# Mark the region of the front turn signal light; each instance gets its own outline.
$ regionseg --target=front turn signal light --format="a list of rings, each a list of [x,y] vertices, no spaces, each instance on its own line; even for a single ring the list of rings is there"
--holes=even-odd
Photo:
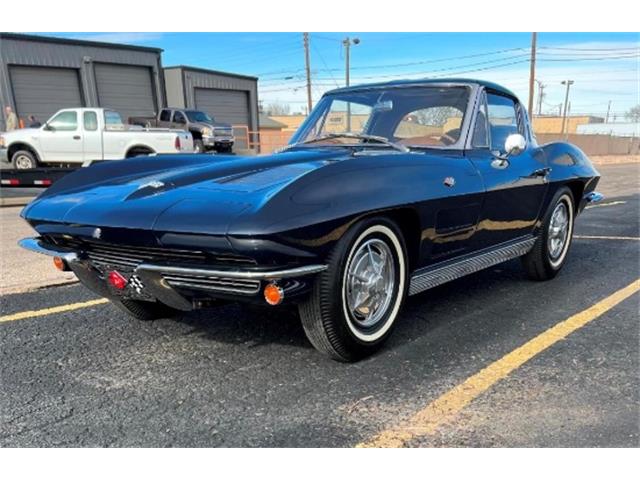
[[[61,257],[55,256],[53,259],[54,266],[59,270],[62,271],[66,271],[67,269],[66,263]]]
[[[266,302],[270,305],[274,306],[280,304],[284,298],[284,294],[283,289],[274,283],[269,283],[264,289],[264,297]]]

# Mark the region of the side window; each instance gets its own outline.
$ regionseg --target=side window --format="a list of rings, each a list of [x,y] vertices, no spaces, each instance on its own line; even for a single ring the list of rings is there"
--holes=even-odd
[[[160,117],[160,121],[167,122],[169,122],[171,117],[171,110],[165,109],[164,108],[161,112]]]
[[[506,139],[510,134],[519,133],[517,105],[513,99],[500,95],[489,93],[487,96],[489,128],[490,132],[491,148],[494,151],[503,151]]]
[[[489,132],[487,116],[486,94],[483,94],[476,118],[476,122],[474,126],[472,145],[475,148],[489,148]]]
[[[182,112],[176,111],[174,114],[174,120],[173,118],[174,123],[182,124],[186,124],[186,119]]]
[[[464,112],[453,106],[443,105],[432,106],[413,111],[405,115],[396,127],[393,136],[404,144],[428,146],[426,145],[450,145],[456,142],[460,136],[463,113]]]
[[[120,114],[114,111],[104,111],[105,123],[105,129],[111,131],[121,131],[125,130],[125,128],[121,118]]]
[[[48,122],[49,126],[58,131],[73,131],[77,130],[78,124],[77,117],[77,113],[74,111],[65,111],[67,112],[62,112],[57,115]]]
[[[97,113],[92,111],[84,112],[83,117],[84,131],[96,131],[98,128]]]

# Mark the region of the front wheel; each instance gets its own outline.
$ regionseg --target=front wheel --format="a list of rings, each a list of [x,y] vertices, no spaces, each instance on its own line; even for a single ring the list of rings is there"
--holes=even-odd
[[[555,195],[544,218],[535,243],[531,251],[521,258],[526,274],[532,279],[542,281],[554,278],[565,264],[572,239],[573,233],[575,206],[573,196],[570,189],[563,187]]]
[[[201,139],[198,139],[194,140],[194,152],[199,154],[205,152],[204,144],[202,140]]]
[[[37,161],[35,155],[31,152],[27,150],[19,150],[14,153],[12,157],[12,162],[15,169],[19,169],[23,170],[34,169],[37,167]]]
[[[319,275],[310,298],[299,307],[300,315],[306,335],[315,348],[340,361],[355,361],[370,355],[379,349],[389,336],[405,297],[408,275],[406,250],[401,232],[395,223],[385,218],[374,218],[361,221],[354,225],[335,246],[328,260],[328,269]]]

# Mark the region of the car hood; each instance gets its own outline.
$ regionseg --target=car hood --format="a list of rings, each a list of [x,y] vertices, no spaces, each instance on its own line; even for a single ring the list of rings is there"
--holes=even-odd
[[[34,225],[42,222],[192,233],[225,234],[231,221],[248,208],[258,208],[286,186],[303,176],[330,163],[350,158],[347,152],[324,149],[281,153],[274,155],[249,157],[197,155],[183,156],[163,156],[108,162],[79,170],[66,176],[25,208],[21,215]]]

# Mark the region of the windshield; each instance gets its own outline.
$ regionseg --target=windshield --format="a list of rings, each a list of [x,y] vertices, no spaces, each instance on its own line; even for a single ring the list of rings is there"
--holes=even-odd
[[[351,145],[361,143],[352,135],[369,135],[382,137],[397,144],[414,147],[446,147],[454,144],[460,139],[462,122],[467,108],[470,91],[469,87],[426,87],[422,86],[356,91],[332,94],[325,97],[318,104],[294,141],[299,142],[313,141],[313,145]],[[349,134],[344,137],[338,134]]]
[[[189,121],[193,123],[196,122],[209,123],[213,123],[214,121],[210,116],[205,113],[201,111],[185,111],[187,117],[188,117]]]

